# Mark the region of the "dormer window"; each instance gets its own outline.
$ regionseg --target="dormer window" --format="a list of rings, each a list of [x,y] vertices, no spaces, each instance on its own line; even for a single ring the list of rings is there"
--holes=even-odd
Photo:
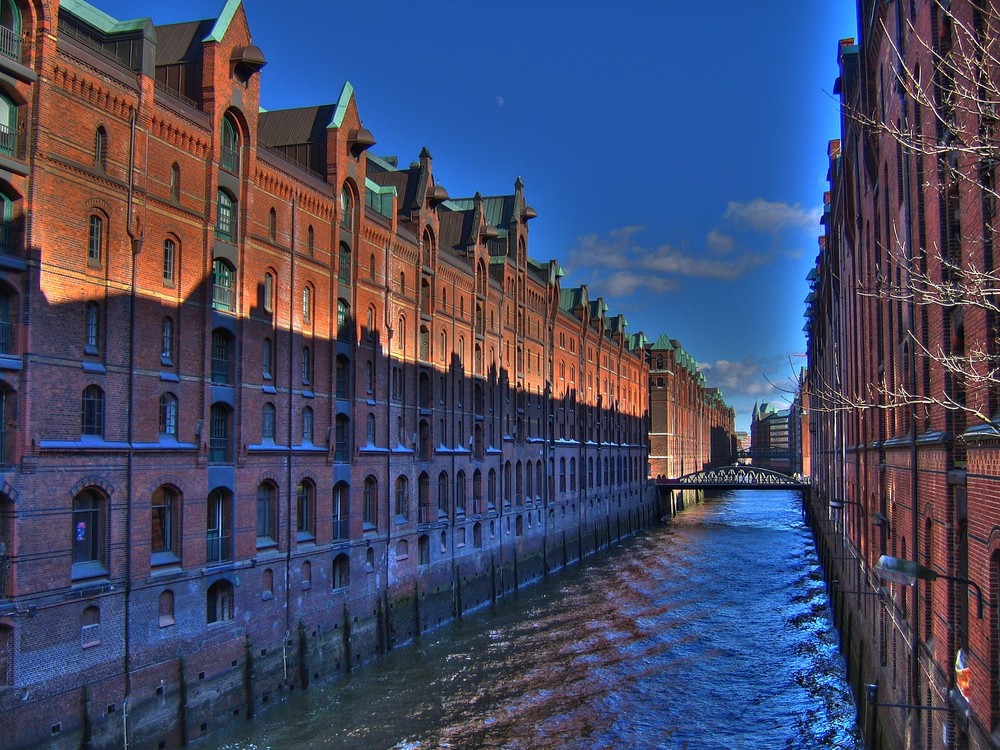
[[[222,131],[222,140],[220,152],[220,167],[225,170],[235,175],[239,175],[240,159],[240,147],[239,132],[234,121],[228,115],[223,118]]]

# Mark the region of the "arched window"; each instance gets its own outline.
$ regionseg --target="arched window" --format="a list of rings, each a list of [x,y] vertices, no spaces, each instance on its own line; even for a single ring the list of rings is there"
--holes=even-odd
[[[419,565],[428,565],[430,562],[430,553],[429,536],[425,534],[419,537],[418,542],[418,547]]]
[[[257,548],[276,545],[277,529],[277,489],[271,481],[265,481],[258,486],[257,493]]]
[[[94,149],[94,164],[95,168],[101,171],[105,171],[107,167],[107,160],[108,140],[107,131],[103,126],[99,126],[95,132]]]
[[[333,573],[332,580],[334,589],[339,589],[348,587],[350,583],[350,566],[349,557],[345,554],[338,554],[333,561]]]
[[[338,340],[346,342],[350,340],[350,308],[346,300],[340,298],[337,302],[337,332]]]
[[[302,409],[302,444],[309,445],[313,443],[314,433],[314,416],[312,408],[307,406]]]
[[[159,610],[158,625],[162,628],[171,626],[175,624],[174,601],[174,593],[170,590],[164,590],[159,597]]]
[[[84,389],[82,396],[82,409],[81,434],[86,436],[104,437],[104,393],[98,385],[91,385]]]
[[[336,362],[336,381],[335,385],[336,391],[336,397],[339,399],[345,399],[349,397],[350,391],[349,385],[350,379],[350,361],[345,355],[338,355]]]
[[[345,243],[341,243],[339,247],[338,266],[338,280],[343,283],[350,283],[351,279],[351,259],[352,255],[350,247]]]
[[[171,199],[176,202],[180,200],[181,180],[179,164],[175,163],[171,166],[169,187]]]
[[[397,542],[396,547],[396,560],[404,560],[408,558],[408,540],[402,539]]]
[[[206,563],[213,564],[232,560],[232,528],[231,511],[232,497],[230,492],[225,489],[215,489],[208,496],[206,510]]]
[[[176,396],[172,393],[167,392],[161,395],[159,401],[159,431],[160,435],[176,439],[178,432],[178,401]]]
[[[21,61],[22,53],[21,16],[17,3],[12,0],[3,0],[0,4],[0,53],[16,61]],[[0,684],[6,684],[2,681],[3,675],[0,669]]]
[[[235,243],[237,236],[236,209],[237,205],[236,198],[224,189],[219,189],[217,195],[217,221],[215,231],[215,237],[226,242]]]
[[[81,647],[86,648],[96,646],[100,644],[100,611],[97,605],[86,606],[81,615]]]
[[[377,527],[377,480],[372,476],[365,478],[363,498],[363,522],[365,530],[370,530]]]
[[[406,520],[408,517],[408,480],[406,476],[401,475],[396,479],[395,492],[395,514],[398,520]]]
[[[270,338],[264,338],[262,344],[262,376],[264,380],[271,380],[273,376],[274,350],[273,342]]]
[[[171,287],[174,283],[175,277],[176,248],[176,244],[173,239],[169,238],[164,240],[163,253],[163,283]]]
[[[422,472],[418,478],[418,523],[430,523],[430,500],[429,477],[426,472]]]
[[[95,302],[91,301],[86,304],[85,309],[85,353],[94,355],[99,353],[100,347],[100,323],[101,319],[100,306]]]
[[[349,486],[343,482],[339,482],[333,487],[332,494],[332,504],[333,538],[337,540],[349,539]]]
[[[17,431],[17,400],[15,392],[6,387],[0,387],[0,466],[8,467],[13,465],[15,457],[14,450],[14,437]],[[9,530],[5,516],[5,497],[0,494],[0,544],[7,543],[11,541],[5,535]],[[0,579],[0,588],[3,584]]]
[[[73,499],[72,531],[73,547],[73,577],[87,577],[107,572],[104,566],[105,554],[105,499],[94,490],[84,490]]]
[[[377,445],[376,438],[376,428],[375,415],[372,413],[368,413],[366,420],[366,442],[369,448]]]
[[[340,227],[346,230],[351,230],[353,223],[353,203],[351,194],[346,185],[342,189],[340,195]]]
[[[8,156],[17,157],[18,109],[14,102],[5,95],[0,92],[0,153]],[[6,6],[12,4],[7,0],[1,5]],[[2,47],[2,38],[0,38],[0,50]]]
[[[179,513],[181,507],[179,493],[172,487],[164,485],[153,491],[151,498],[151,525],[150,529],[151,549],[151,561],[153,565],[176,562],[179,560],[178,534],[179,526]]]
[[[174,324],[172,317],[164,317],[161,321],[161,362],[163,365],[172,366],[173,362]]]
[[[302,349],[301,366],[301,381],[303,385],[310,385],[312,380],[312,366],[313,368],[312,353],[309,346],[304,346]]]
[[[308,284],[303,287],[302,294],[302,318],[304,324],[309,325],[312,323],[313,313],[313,304],[312,287]]]
[[[496,507],[497,491],[497,478],[495,469],[490,469],[488,476],[488,492],[487,496],[488,508],[492,510]]]
[[[91,214],[89,218],[88,233],[88,253],[87,257],[88,265],[95,267],[100,267],[103,261],[103,257],[104,221],[102,216],[95,214]]]
[[[446,472],[439,473],[438,488],[438,518],[446,518],[449,513],[449,498],[448,477]]]
[[[302,542],[315,540],[316,529],[315,524],[315,486],[311,480],[303,479],[296,488],[296,523],[297,541]]]
[[[272,206],[269,211],[268,226],[268,237],[272,242],[276,240],[277,222],[276,211]]]
[[[231,312],[235,311],[235,292],[236,276],[235,269],[222,259],[216,259],[213,263],[213,294],[212,303],[214,309]]]
[[[223,119],[222,126],[222,139],[220,153],[220,167],[238,176],[240,164],[240,144],[239,133],[235,121],[227,114]]]
[[[276,427],[276,410],[273,403],[268,402],[263,405],[262,416],[262,439],[266,442],[273,442],[275,437]]]
[[[206,604],[206,620],[208,624],[234,620],[234,603],[233,586],[229,581],[219,580],[212,584],[207,591]]]
[[[315,251],[315,232],[313,226],[309,224],[307,231],[307,251],[309,255],[314,255]]]
[[[272,271],[266,271],[264,277],[262,293],[262,305],[265,311],[269,313],[273,312],[274,299],[275,277]]]
[[[460,515],[465,515],[466,511],[466,476],[464,472],[460,471],[456,474],[455,487],[455,496],[454,500],[456,513]]]

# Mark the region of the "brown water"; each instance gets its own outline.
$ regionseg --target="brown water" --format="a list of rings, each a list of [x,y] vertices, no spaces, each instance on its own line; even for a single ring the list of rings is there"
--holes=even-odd
[[[521,591],[496,605],[435,631],[336,682],[299,693],[244,724],[201,741],[196,746],[246,750],[317,748],[689,748],[693,750],[808,748],[862,749],[821,576],[796,492],[742,491],[729,493],[680,513],[673,521]]]

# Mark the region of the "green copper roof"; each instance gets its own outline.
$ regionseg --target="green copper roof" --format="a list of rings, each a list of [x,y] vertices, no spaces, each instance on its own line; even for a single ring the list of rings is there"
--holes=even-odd
[[[668,335],[666,334],[661,334],[657,339],[652,348],[656,350],[673,351],[675,347],[673,345]]]
[[[152,22],[150,18],[135,19],[122,22],[117,20],[83,0],[62,0],[61,7],[87,23],[101,31],[110,34],[139,29]]]
[[[227,1],[214,26],[211,32],[203,41],[206,42],[221,42],[235,14],[241,3],[241,0],[227,0]]]
[[[343,87],[328,128],[337,128],[341,127],[349,104],[354,94],[354,89],[352,84],[347,80]]]

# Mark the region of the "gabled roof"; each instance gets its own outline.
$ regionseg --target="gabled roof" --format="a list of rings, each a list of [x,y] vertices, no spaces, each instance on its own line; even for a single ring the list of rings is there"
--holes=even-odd
[[[673,351],[675,348],[670,338],[665,334],[661,334],[651,348],[655,350]]]
[[[107,34],[113,34],[140,29],[153,24],[148,17],[123,21],[119,21],[83,0],[61,0],[60,9],[67,11],[86,23]]]
[[[215,24],[214,18],[204,20],[158,26],[155,27],[157,43],[155,65],[162,66],[183,63],[196,62],[202,58],[203,50],[203,40]]]
[[[331,120],[336,105],[327,104],[309,107],[281,110],[264,111],[259,114],[258,137],[263,145],[271,147],[323,142],[325,132]]]
[[[511,195],[497,196],[481,197],[484,218],[489,224],[498,229],[501,237],[506,235],[508,225],[512,218],[515,205],[515,196]],[[443,204],[447,209],[455,211],[472,211],[474,206],[475,198],[466,198],[450,199]]]

